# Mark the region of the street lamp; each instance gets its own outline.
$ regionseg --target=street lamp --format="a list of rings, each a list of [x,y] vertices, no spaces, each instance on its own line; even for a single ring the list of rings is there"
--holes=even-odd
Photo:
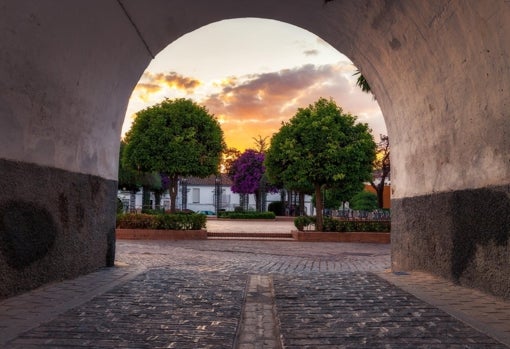
[[[221,177],[216,176],[215,181],[215,200],[216,214],[218,214],[218,213],[221,208],[221,195],[222,191],[221,184]]]
[[[187,208],[187,196],[188,188],[187,190],[188,180],[185,178],[181,178],[181,189],[182,201],[181,210],[186,210]]]

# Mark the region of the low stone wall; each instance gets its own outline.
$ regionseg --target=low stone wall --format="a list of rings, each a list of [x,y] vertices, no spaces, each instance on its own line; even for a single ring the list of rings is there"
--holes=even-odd
[[[116,229],[116,239],[137,240],[203,240],[207,239],[207,230],[165,230],[143,229]]]
[[[365,243],[379,243],[386,244],[390,243],[390,233],[366,232],[326,232],[304,231],[292,231],[293,238],[298,241],[311,242],[342,242]]]

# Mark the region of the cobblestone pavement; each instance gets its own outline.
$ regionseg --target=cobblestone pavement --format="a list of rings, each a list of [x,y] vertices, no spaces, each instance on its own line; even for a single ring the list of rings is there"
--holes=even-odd
[[[390,251],[388,245],[376,244],[352,244],[308,243],[265,241],[207,240],[200,243],[193,241],[162,241],[152,242],[148,241],[132,242],[118,241],[117,246],[117,259],[131,265],[142,265],[146,267],[163,266],[170,266],[174,268],[207,271],[215,271],[222,270],[231,272],[252,273],[260,274],[267,273],[305,273],[322,271],[327,272],[378,271],[382,271],[390,267]]]
[[[349,273],[347,274],[319,274],[303,276],[276,276],[274,282],[277,309],[280,322],[284,348],[290,348],[408,348],[506,348],[493,339],[476,331],[444,312],[414,297],[373,274],[365,273]]]
[[[216,240],[198,241],[117,241],[118,268],[105,269],[72,281],[58,283],[0,302],[0,348],[243,348],[497,348],[507,347],[428,303],[403,290],[407,279],[387,272],[390,262],[390,245]],[[446,284],[415,280],[412,287],[419,288],[420,282],[435,285],[437,289],[448,289]],[[70,284],[73,289],[67,293],[61,291]],[[510,308],[498,318],[510,315]],[[510,329],[504,325],[498,334]]]

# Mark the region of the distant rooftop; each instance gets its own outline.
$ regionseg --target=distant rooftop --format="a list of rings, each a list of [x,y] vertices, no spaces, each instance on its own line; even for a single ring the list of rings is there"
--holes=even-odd
[[[209,186],[213,186],[215,185],[217,176],[216,175],[212,175],[204,178],[194,177],[189,177],[187,178],[188,182],[188,185]],[[221,179],[221,184],[225,186],[232,186],[232,182],[228,177],[226,174],[222,174],[217,177]]]

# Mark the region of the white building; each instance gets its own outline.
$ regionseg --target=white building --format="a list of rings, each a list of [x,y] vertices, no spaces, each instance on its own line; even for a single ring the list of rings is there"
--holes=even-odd
[[[217,209],[216,193],[217,187],[221,192],[221,196],[219,202],[220,209],[227,211],[234,211],[235,207],[240,206],[240,195],[231,191],[232,182],[224,173],[221,177],[211,176],[203,178],[192,177],[179,181],[178,193],[176,201],[176,207],[178,210],[187,209],[195,211],[210,211],[216,213]],[[124,204],[125,211],[133,210],[129,207],[131,192],[118,190],[118,196]],[[281,201],[281,193],[267,193],[266,204],[265,211],[270,203]],[[142,206],[142,191],[140,190],[135,195],[135,205],[134,209],[140,213]],[[170,198],[167,191],[161,198],[161,204],[166,210],[170,210]],[[256,210],[256,199],[254,194],[250,194],[248,202],[248,210]],[[312,212],[311,196],[305,196],[305,211],[308,213]],[[155,200],[153,192],[151,195],[151,207],[154,207]],[[185,196],[182,195],[185,190]]]

